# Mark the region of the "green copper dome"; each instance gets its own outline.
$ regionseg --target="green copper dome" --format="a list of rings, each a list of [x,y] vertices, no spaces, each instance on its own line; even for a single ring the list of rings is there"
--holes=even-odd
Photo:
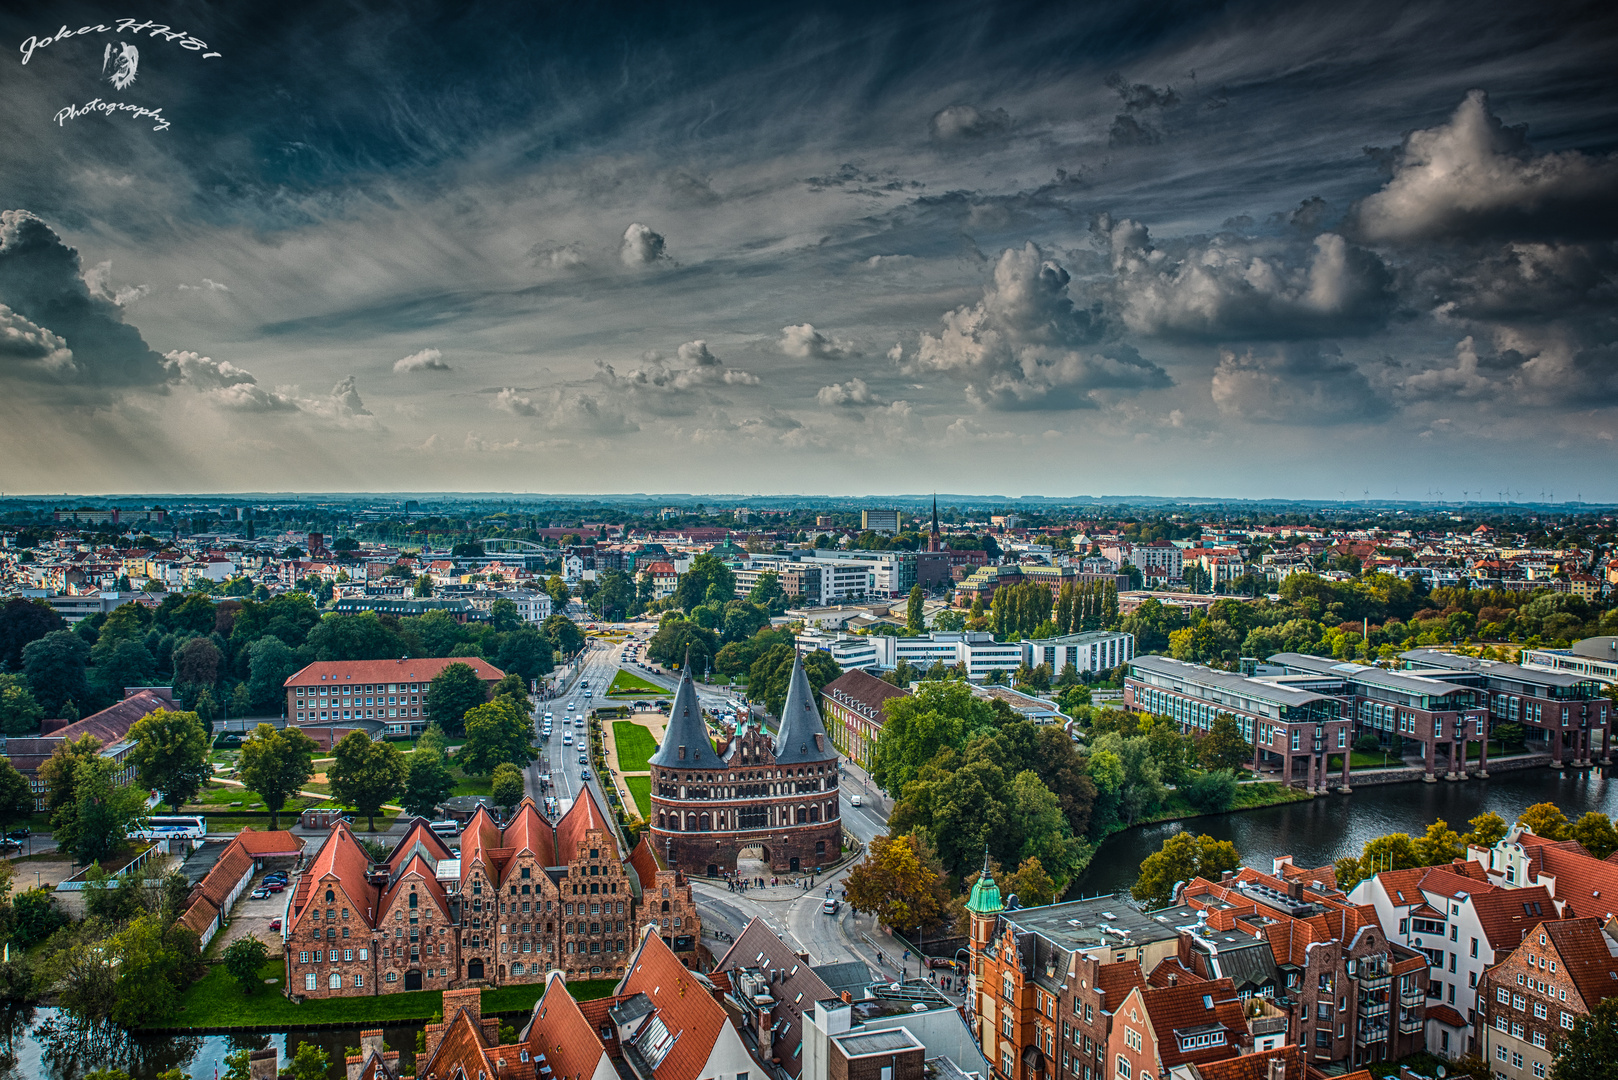
[[[965,906],[968,911],[980,915],[988,915],[998,913],[1004,909],[999,890],[990,873],[986,862],[984,869],[972,888],[969,899]]]

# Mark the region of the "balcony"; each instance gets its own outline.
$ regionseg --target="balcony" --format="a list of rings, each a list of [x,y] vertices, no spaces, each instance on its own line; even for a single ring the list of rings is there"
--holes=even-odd
[[[1374,1024],[1360,1023],[1356,1029],[1355,1038],[1355,1045],[1363,1047],[1386,1042],[1389,1036],[1389,1027],[1386,1023]]]
[[[1401,1009],[1398,1023],[1398,1027],[1401,1034],[1408,1034],[1419,1033],[1424,1029],[1425,1021],[1425,1013],[1412,1010]]]
[[[1390,1011],[1390,1001],[1386,995],[1378,995],[1374,996],[1362,995],[1358,1003],[1358,1013],[1361,1018],[1386,1017]]]

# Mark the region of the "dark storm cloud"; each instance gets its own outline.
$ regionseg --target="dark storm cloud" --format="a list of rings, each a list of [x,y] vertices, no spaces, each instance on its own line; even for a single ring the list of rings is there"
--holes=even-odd
[[[92,294],[85,282],[78,252],[66,244],[42,219],[24,210],[0,211],[0,302],[38,329],[48,331],[62,343],[50,352],[70,351],[72,359],[46,366],[54,380],[100,391],[126,387],[159,388],[169,381],[170,376],[162,357],[149,348],[136,328],[124,322],[121,309],[110,300]],[[7,366],[5,376],[45,371],[39,364]]]
[[[1219,364],[1211,380],[1211,393],[1219,412],[1229,417],[1270,424],[1323,425],[1358,423],[1380,420],[1394,411],[1386,397],[1375,391],[1366,375],[1331,344],[1314,344],[1303,346],[1289,346],[1261,352],[1221,350]]]

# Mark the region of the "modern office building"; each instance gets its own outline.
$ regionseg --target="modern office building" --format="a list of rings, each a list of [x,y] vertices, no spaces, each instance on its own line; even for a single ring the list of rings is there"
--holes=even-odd
[[[1302,783],[1304,789],[1322,793],[1328,789],[1327,760],[1333,753],[1342,756],[1340,789],[1348,789],[1352,722],[1340,697],[1287,683],[1286,677],[1251,677],[1159,656],[1139,656],[1130,661],[1123,697],[1126,708],[1171,717],[1185,732],[1207,731],[1219,715],[1228,713],[1237,720],[1247,741],[1254,745],[1254,770],[1278,765],[1283,782]]]

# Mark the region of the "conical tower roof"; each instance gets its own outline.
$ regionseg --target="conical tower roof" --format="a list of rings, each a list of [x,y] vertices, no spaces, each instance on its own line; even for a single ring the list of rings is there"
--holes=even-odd
[[[671,708],[669,722],[658,751],[648,759],[650,764],[665,768],[714,769],[720,767],[720,759],[711,746],[699,701],[689,674],[690,662],[689,651]]]
[[[1005,909],[998,888],[991,875],[986,850],[984,867],[978,879],[972,887],[969,898],[965,906],[968,911],[980,915],[994,914]]]
[[[837,753],[826,733],[815,703],[815,696],[804,671],[800,657],[796,653],[775,745],[774,757],[779,765],[794,765],[835,760]]]

